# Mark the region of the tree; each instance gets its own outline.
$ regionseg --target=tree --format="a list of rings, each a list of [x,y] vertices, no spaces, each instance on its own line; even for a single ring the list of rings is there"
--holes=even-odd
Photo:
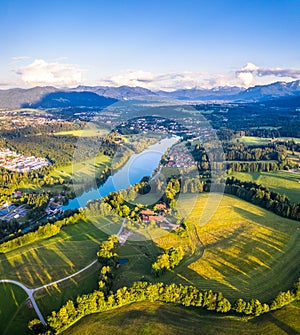
[[[246,306],[246,302],[242,299],[241,298],[237,300],[234,304],[233,310],[234,309],[237,313],[243,313],[245,310]]]

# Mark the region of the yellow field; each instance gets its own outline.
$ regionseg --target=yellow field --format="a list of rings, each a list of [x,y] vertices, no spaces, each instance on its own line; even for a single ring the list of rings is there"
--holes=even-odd
[[[240,296],[248,298],[257,297],[265,300],[273,297],[281,290],[291,288],[293,284],[300,275],[299,261],[300,243],[300,223],[279,217],[272,213],[231,196],[224,196],[218,208],[207,224],[202,226],[198,225],[199,219],[207,202],[208,194],[201,194],[187,221],[190,227],[195,226],[204,249],[203,256],[191,262],[186,269],[181,269],[181,275],[185,277],[186,281],[202,288],[219,290],[229,297],[236,297]],[[190,202],[188,194],[182,206],[188,207]]]
[[[109,130],[107,129],[101,128],[101,129],[93,127],[89,128],[75,130],[63,131],[55,133],[53,134],[58,136],[61,135],[70,135],[78,137],[90,137],[101,136],[105,135],[109,133]]]
[[[180,201],[181,211],[191,212],[186,221],[189,228],[189,237],[182,238],[175,234],[157,229],[151,231],[147,241],[128,241],[124,247],[120,247],[118,251],[121,257],[129,258],[129,263],[121,266],[116,275],[115,288],[125,285],[130,286],[133,282],[142,278],[152,281],[171,282],[195,285],[200,289],[211,289],[222,292],[231,299],[242,297],[247,299],[256,298],[266,301],[274,297],[282,290],[290,289],[300,275],[299,261],[300,243],[300,223],[295,221],[282,218],[270,212],[232,196],[225,195],[210,218],[203,208],[209,207],[208,212],[212,213],[211,209],[212,201],[207,201],[208,197],[217,198],[214,194],[201,193],[196,202],[195,206],[191,208],[195,195],[184,195]],[[177,247],[180,245],[187,253],[181,263],[173,271],[168,271],[162,276],[157,279],[151,273],[151,265],[158,255],[171,247]],[[208,223],[203,224],[205,216]]]

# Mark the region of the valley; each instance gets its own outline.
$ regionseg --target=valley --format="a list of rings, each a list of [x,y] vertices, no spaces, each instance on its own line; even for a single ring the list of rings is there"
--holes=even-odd
[[[1,146],[25,155],[46,157],[52,164],[29,172],[11,171],[2,166],[2,182],[1,205],[27,209],[25,215],[15,220],[1,221],[0,267],[1,279],[15,280],[34,290],[33,296],[52,333],[75,333],[87,327],[93,332],[90,322],[101,325],[104,334],[112,331],[114,320],[127,319],[129,314],[134,318],[134,326],[140,331],[157,327],[162,334],[168,329],[181,333],[185,323],[194,322],[190,332],[197,334],[201,322],[207,333],[221,329],[226,334],[247,330],[251,334],[262,328],[262,333],[274,332],[299,331],[299,323],[295,321],[299,314],[297,283],[300,276],[298,257],[300,245],[299,203],[300,155],[299,138],[290,135],[288,126],[279,126],[274,115],[274,126],[253,126],[256,116],[247,116],[249,120],[242,125],[241,118],[253,104],[242,103],[240,108],[226,104],[184,105],[171,105],[151,100],[151,105],[132,101],[91,110],[87,113],[81,108],[52,108],[40,110],[19,110],[24,126],[1,130]],[[24,291],[11,283],[0,283],[1,293],[10,308],[1,307],[0,320],[2,334],[30,334],[27,324],[36,332],[48,332],[37,318]],[[150,298],[136,298],[135,286],[146,285],[164,285],[162,290],[181,290],[177,298],[169,298],[167,293]],[[83,314],[78,313],[79,299],[94,299],[93,294],[99,294],[98,304],[86,308]],[[114,235],[118,241],[106,257],[98,256],[102,247],[109,244]],[[194,295],[208,295],[207,306],[187,296],[188,290],[194,290]],[[178,313],[183,317],[183,324],[166,321]],[[37,115],[45,120],[37,128],[30,120]],[[266,123],[272,118],[257,106]],[[68,310],[65,322],[61,323],[62,310]],[[236,306],[241,299],[246,307],[240,311]],[[278,303],[280,291],[285,293],[284,302]],[[70,300],[74,301],[74,311],[68,311]],[[159,312],[162,308],[167,318],[162,319]],[[143,321],[149,314],[153,316],[148,322]],[[35,221],[46,212],[51,214]],[[227,121],[223,118],[225,108]],[[11,116],[16,112],[6,111]]]

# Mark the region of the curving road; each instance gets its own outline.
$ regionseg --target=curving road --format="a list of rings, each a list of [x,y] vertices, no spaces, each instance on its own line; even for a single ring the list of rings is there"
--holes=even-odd
[[[82,269],[71,275],[67,276],[63,278],[36,288],[30,289],[26,286],[20,282],[14,280],[6,279],[0,280],[0,283],[10,283],[18,286],[22,288],[27,294],[35,310],[38,317],[43,324],[47,324],[34,298],[33,294],[37,291],[42,289],[67,280],[83,272],[92,266],[97,263],[98,260],[96,259],[88,265]]]
[[[92,266],[97,263],[98,260],[96,259],[88,265],[77,272],[73,274],[63,278],[42,286],[32,289],[34,293],[35,292],[39,290],[53,285],[64,281],[69,279],[83,272]]]
[[[34,291],[35,291],[34,289],[30,289],[26,286],[23,284],[19,282],[14,280],[4,279],[5,280],[0,280],[0,283],[10,283],[18,286],[22,288],[27,294],[40,320],[43,324],[46,324],[45,320],[40,310],[39,309],[37,304],[33,296]]]
[[[4,279],[0,280],[0,283],[10,283],[16,285],[20,287],[27,293],[28,297],[31,301],[34,308],[38,317],[43,324],[47,324],[34,298],[33,294],[37,291],[45,288],[59,283],[69,279],[85,271],[89,268],[91,267],[99,261],[96,259],[88,265],[80,270],[73,274],[60,279],[44,285],[36,288],[31,289],[26,286],[22,283],[17,281],[8,279]],[[119,237],[127,220],[126,221],[126,217],[123,221],[121,226],[117,234],[118,238]]]

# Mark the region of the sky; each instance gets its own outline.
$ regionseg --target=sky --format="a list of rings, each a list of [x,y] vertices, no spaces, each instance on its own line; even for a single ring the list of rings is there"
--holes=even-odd
[[[96,85],[119,86],[123,85],[140,86],[155,90],[159,89],[172,90],[180,88],[210,88],[220,86],[242,86],[246,87],[280,81],[291,81],[300,79],[300,0],[147,0],[0,0],[0,7],[0,89],[53,85],[59,87],[83,85]]]

